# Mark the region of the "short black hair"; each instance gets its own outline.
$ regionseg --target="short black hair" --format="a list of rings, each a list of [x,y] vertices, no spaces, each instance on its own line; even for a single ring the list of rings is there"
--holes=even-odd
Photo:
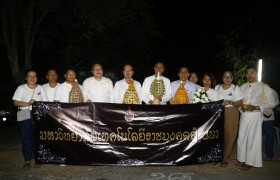
[[[249,66],[247,67],[246,68],[246,73],[248,69],[252,69],[256,71],[257,73],[258,71],[256,66]]]
[[[180,73],[181,69],[185,68],[185,70],[186,68],[189,73],[189,69],[185,66],[181,66],[183,67],[180,67],[179,71]]]
[[[53,68],[52,68],[48,70],[46,74],[47,74],[51,71],[55,71],[57,75],[57,71]]]
[[[95,62],[91,65],[93,66],[91,67],[93,71],[93,67],[97,65],[100,65],[102,68],[103,70],[103,67],[101,63],[99,62]]]
[[[69,71],[72,71],[76,73],[74,74],[77,74],[76,70],[73,68],[70,67],[66,69],[64,74],[65,74]]]
[[[165,68],[165,64],[161,61],[157,61],[154,66],[154,68],[157,64],[161,63],[163,66],[163,68]]]
[[[38,76],[38,75],[35,69],[31,68],[30,68],[26,70],[25,73],[25,77],[27,77],[27,74],[30,72],[35,72],[37,76]]]
[[[197,72],[190,72],[190,74],[195,74],[199,80],[199,76]]]
[[[233,74],[231,70],[224,70],[222,76],[223,79],[225,73],[227,73],[227,72],[232,74],[233,77]]]
[[[134,71],[134,66],[133,68],[132,64],[128,63],[123,66],[123,71],[125,66],[129,66],[133,69],[131,70]]]

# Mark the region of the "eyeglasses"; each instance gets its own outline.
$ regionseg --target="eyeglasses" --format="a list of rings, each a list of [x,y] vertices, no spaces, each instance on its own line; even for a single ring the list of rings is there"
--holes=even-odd
[[[224,76],[223,79],[232,79],[234,77],[230,76]]]

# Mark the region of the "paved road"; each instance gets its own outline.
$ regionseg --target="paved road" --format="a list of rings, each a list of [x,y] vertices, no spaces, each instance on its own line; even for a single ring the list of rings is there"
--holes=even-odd
[[[225,168],[221,168],[218,164],[216,165],[207,164],[203,165],[181,166],[159,166],[137,167],[127,167],[105,166],[64,166],[52,164],[48,164],[44,165],[40,168],[36,168],[32,167],[31,170],[27,171],[22,170],[22,166],[23,162],[21,152],[21,147],[19,135],[16,127],[8,127],[0,130],[0,180],[15,179],[33,179],[44,180],[53,179],[57,180],[66,179],[75,179],[86,180],[90,179],[97,180],[129,180],[133,179],[138,180],[214,180],[255,180],[280,179],[280,146],[275,142],[275,150],[276,154],[273,160],[264,159],[264,168],[255,168],[247,172],[240,171],[234,164],[236,157],[236,151],[233,152],[229,167]]]

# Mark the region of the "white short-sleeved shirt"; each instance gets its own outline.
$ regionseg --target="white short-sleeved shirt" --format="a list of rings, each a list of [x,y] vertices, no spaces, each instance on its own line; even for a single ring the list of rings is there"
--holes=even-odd
[[[66,82],[63,83],[58,86],[57,87],[55,91],[54,97],[54,101],[57,101],[67,103],[69,102],[69,94],[72,88],[72,85]],[[82,86],[80,85],[79,84],[79,88],[82,89]]]
[[[215,87],[215,91],[216,89],[218,93],[220,99],[236,102],[236,101],[244,99],[243,98],[243,96],[239,86],[237,85],[235,85],[231,84],[230,88],[229,88],[225,90],[223,89],[223,85],[221,84],[222,85],[218,85]],[[232,105],[226,105],[226,107],[232,107]]]
[[[85,101],[90,100],[93,102],[105,102],[109,103],[113,101],[112,100],[113,84],[111,80],[105,77],[101,77],[103,78],[99,81],[97,80],[93,77],[90,77],[85,80],[84,81],[82,86],[83,86],[82,90],[84,98]]]
[[[209,88],[206,92],[208,96],[210,102],[215,101],[216,101],[220,100],[220,98],[217,91],[215,89]]]
[[[24,102],[28,102],[32,99],[34,99],[36,101],[46,101],[48,100],[46,95],[45,91],[41,85],[39,85],[34,89],[29,88],[27,84],[23,84],[19,86],[18,87],[16,90],[12,99],[18,101]],[[32,106],[26,106],[24,107],[18,107],[21,109],[32,109]]]
[[[56,83],[58,84],[54,87],[52,87],[48,84],[50,83],[47,83],[41,86],[43,87],[45,91],[49,102],[53,102],[54,98],[55,91],[56,89],[60,84],[61,83]]]
[[[121,80],[116,82],[113,90],[113,103],[122,103],[124,98],[124,95],[126,91],[127,90],[129,85],[127,83],[125,79],[123,79]],[[138,81],[133,80],[134,85],[139,99],[140,104],[142,102],[142,98],[141,85]]]

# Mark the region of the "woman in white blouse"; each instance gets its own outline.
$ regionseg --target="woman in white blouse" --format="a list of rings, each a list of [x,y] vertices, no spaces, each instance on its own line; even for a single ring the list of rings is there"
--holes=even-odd
[[[44,90],[43,87],[37,84],[37,73],[33,70],[28,70],[26,74],[25,79],[27,83],[25,84],[20,85],[16,90],[12,99],[13,99],[14,104],[19,110],[17,114],[17,122],[19,127],[22,145],[22,152],[25,160],[25,164],[23,165],[23,169],[28,170],[30,169],[30,162],[33,157],[33,122],[31,117],[31,113],[32,105],[36,101],[47,101],[47,98]]]
[[[224,100],[223,105],[225,106],[224,129],[224,157],[223,161],[220,166],[225,168],[228,164],[234,143],[237,136],[238,129],[239,115],[238,109],[242,104],[243,95],[242,94],[240,89],[238,85],[236,85],[232,84],[233,80],[233,76],[231,72],[229,71],[225,71],[222,76],[223,84],[218,85],[214,88],[216,89],[218,93],[220,98]]]
[[[214,76],[210,73],[204,73],[204,75],[202,77],[202,86],[204,90],[205,90],[208,96],[210,102],[215,101],[221,100],[220,99],[216,90],[212,88],[214,88],[216,84],[216,82]]]

